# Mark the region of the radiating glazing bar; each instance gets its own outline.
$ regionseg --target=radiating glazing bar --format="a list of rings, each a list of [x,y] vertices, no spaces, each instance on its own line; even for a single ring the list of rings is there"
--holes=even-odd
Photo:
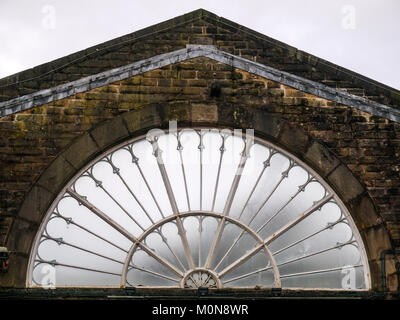
[[[281,278],[287,278],[291,277],[307,275],[323,273],[336,271],[354,268],[363,267],[363,265],[361,264],[357,264],[359,265],[347,266],[339,267],[327,269],[318,270],[305,272],[290,274],[285,275],[281,275]]]
[[[295,166],[295,162],[291,160],[290,159],[290,164],[287,170],[283,172],[281,177],[267,197],[260,206],[258,210],[256,211],[252,220],[257,216],[262,209],[272,196],[275,192],[282,182],[283,180],[287,178],[290,170]]]
[[[333,198],[333,194],[329,194],[316,203],[311,207],[304,212],[295,219],[290,222],[277,231],[268,238],[265,241],[266,245],[270,243],[275,239],[292,228],[303,220],[308,216],[317,210],[332,199]]]
[[[271,149],[267,159],[263,164],[263,168],[258,176],[256,181],[245,203],[239,215],[239,218],[237,219],[240,219],[252,196],[253,196],[254,192],[258,185],[263,175],[266,170],[270,165],[270,162],[273,155],[277,153],[274,149]]]
[[[270,161],[273,155],[277,153],[274,149],[270,149],[270,151],[268,157],[264,162],[263,164],[263,168],[259,174],[245,203],[239,215],[238,219],[240,220],[241,216],[243,215],[244,211],[248,204],[263,175],[265,171],[270,165]],[[243,230],[239,235],[234,241],[230,247],[221,259],[215,268],[216,270],[229,254],[234,247],[244,234]],[[253,215],[248,224],[249,226],[254,219],[255,219],[256,215]]]
[[[93,179],[96,184],[96,186],[101,188],[109,197],[132,221],[143,231],[145,231],[145,228],[128,212],[103,186],[101,181],[97,180],[93,175],[93,174],[88,172],[89,177]]]
[[[182,269],[182,270],[186,271],[186,267],[184,266],[182,262],[173,250],[169,244],[166,238],[163,234],[162,234],[161,229],[158,233],[169,250],[173,255],[174,257],[180,265]]]
[[[136,164],[141,176],[142,177],[144,182],[145,182],[146,186],[150,193],[159,211],[162,218],[166,218],[165,217],[157,200],[153,193],[152,189],[151,189],[149,184],[145,176],[144,175],[140,166],[138,162],[137,164]]]
[[[261,230],[280,212],[300,193],[303,188],[303,191],[305,187],[310,181],[311,183],[312,178],[309,178],[307,182],[301,186],[300,186],[298,191],[271,217],[265,222],[265,223],[257,232]],[[240,234],[235,239],[230,247],[221,259],[215,269],[218,269],[219,265],[223,262],[228,255],[233,249],[234,247],[244,234],[244,230],[242,230]],[[253,216],[248,223],[249,227],[250,226],[252,222],[256,217],[256,215],[253,215]]]
[[[344,217],[331,224],[329,224],[325,227],[309,235],[298,240],[293,243],[282,248],[273,253],[275,255],[279,254],[284,251],[306,240],[330,228],[331,228],[337,224],[347,219]]]
[[[225,224],[225,218],[229,213],[240,181],[246,162],[250,155],[250,151],[252,139],[247,138],[241,156],[236,172],[223,210],[223,217],[220,221],[219,225],[208,255],[204,268],[210,268],[216,249],[218,246],[220,239],[222,235]]]
[[[260,244],[248,252],[240,258],[227,267],[222,271],[219,274],[220,277],[224,276],[227,273],[231,271],[245,262],[253,256],[258,252],[265,246],[294,226],[296,225],[306,217],[322,206],[334,196],[331,194],[319,201],[306,211],[304,212],[294,220],[290,222],[275,233],[266,239],[265,239],[263,244]]]
[[[143,173],[139,163],[139,158],[135,156],[135,155],[133,152],[133,145],[131,144],[124,148],[124,149],[128,151],[131,155],[132,159],[132,163],[134,163],[138,169],[139,172],[153,200],[156,205],[159,212],[163,219],[165,217],[158,202],[155,197],[151,188],[144,174]]]
[[[115,275],[120,277],[122,275],[116,273],[100,270],[89,268],[72,265],[69,264],[59,263],[55,261],[48,261],[35,259],[36,262],[52,265],[59,266],[67,267],[77,269],[83,270],[100,273],[106,274]]]
[[[71,219],[66,218],[59,213],[58,212],[54,212],[54,214],[63,219],[68,223],[70,223],[85,231],[102,240],[117,248],[122,251],[126,253],[128,253],[128,251],[124,249],[110,241],[106,239],[92,231],[88,229],[77,223]]]
[[[290,260],[282,263],[278,264],[278,267],[285,265],[302,260],[319,254],[336,249],[337,249],[341,248],[345,246],[356,242],[357,241],[354,240],[334,246],[321,250],[296,258]]]
[[[154,271],[145,269],[137,266],[135,265],[130,264],[129,266],[134,269],[147,273],[157,276],[161,278],[162,278],[175,282],[179,283],[179,280],[159,273]]]
[[[271,270],[272,268],[272,266],[267,266],[267,267],[256,270],[252,272],[247,273],[240,276],[238,276],[234,278],[229,279],[225,281],[222,281],[223,284],[229,283],[234,281],[242,279],[250,276],[256,274],[266,271]]]
[[[202,255],[201,256],[202,246],[202,237],[203,225],[202,227],[204,217],[202,216],[200,216],[198,220],[199,220],[199,239],[198,256],[198,267],[202,266],[201,265],[201,261]]]
[[[199,157],[200,157],[200,194],[199,193],[200,199],[200,210],[203,210],[203,151],[205,147],[204,148],[203,140],[204,134],[201,130],[197,130],[196,133],[198,133],[198,134],[200,138],[200,142],[198,148],[200,153]]]
[[[93,251],[73,244],[65,241],[61,239],[54,238],[50,236],[46,235],[43,235],[44,238],[54,241],[59,244],[63,244],[79,250],[82,251],[87,252],[91,254],[95,255],[108,260],[118,263],[123,265],[125,263],[123,262],[112,258]]]
[[[150,215],[149,214],[140,201],[136,196],[125,180],[120,173],[120,169],[115,166],[112,162],[111,156],[110,158],[106,157],[108,163],[109,163],[113,170],[113,173],[117,175],[118,176],[120,180],[135,200],[152,224],[154,224],[154,222]]]
[[[222,141],[220,148],[219,147],[220,153],[219,162],[218,167],[216,180],[214,190],[213,199],[212,204],[211,211],[214,211],[215,204],[218,188],[221,169],[223,157],[226,150],[225,146],[225,142],[226,136],[221,134],[220,134]]]
[[[174,195],[169,179],[161,154],[161,150],[158,145],[157,141],[157,137],[153,137],[153,140],[149,141],[153,148],[156,159],[167,193],[177,224],[178,228],[178,232],[180,236],[190,268],[195,268],[192,256],[182,221],[179,215],[179,212]]]
[[[312,180],[312,176],[311,178],[309,177],[308,181],[304,184],[300,186],[298,190],[294,195],[290,197],[288,201],[285,202],[277,212],[267,219],[267,220],[257,231],[257,233],[267,226],[285,207],[290,204],[290,202],[294,200],[304,189]]]
[[[187,181],[185,168],[184,164],[182,150],[183,152],[183,147],[180,140],[180,134],[182,134],[182,132],[177,132],[176,136],[178,145],[177,144],[177,149],[179,153],[181,169],[184,181],[185,191],[186,195],[186,199],[189,212],[191,209],[189,195],[187,184]]]
[[[73,198],[86,207],[104,221],[127,238],[133,242],[138,244],[143,250],[156,260],[167,267],[172,271],[179,276],[182,276],[182,273],[178,269],[163,258],[154,252],[155,251],[147,247],[144,243],[140,241],[133,235],[128,231],[112,219],[81,196],[70,188],[68,188],[67,191]]]

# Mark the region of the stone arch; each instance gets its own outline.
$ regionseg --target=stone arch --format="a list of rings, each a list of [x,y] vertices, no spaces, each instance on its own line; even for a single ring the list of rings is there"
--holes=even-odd
[[[49,207],[65,184],[88,162],[109,148],[125,140],[145,133],[152,128],[167,128],[169,120],[178,120],[178,126],[210,126],[236,128],[253,128],[256,135],[280,146],[302,160],[319,174],[335,191],[351,214],[363,240],[368,257],[373,291],[381,289],[381,273],[379,260],[381,251],[392,248],[390,238],[365,188],[344,164],[322,144],[314,140],[301,129],[291,126],[283,119],[266,111],[250,109],[245,105],[217,104],[211,103],[191,104],[175,102],[148,105],[139,109],[124,113],[110,120],[104,122],[77,138],[59,154],[51,164],[44,170],[27,195],[19,211],[18,216],[12,227],[7,245],[9,249],[19,253],[12,257],[6,285],[24,288],[31,246],[41,222]]]

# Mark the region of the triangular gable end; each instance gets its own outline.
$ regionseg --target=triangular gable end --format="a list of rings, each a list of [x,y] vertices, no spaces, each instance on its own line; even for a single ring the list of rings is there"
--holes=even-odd
[[[190,44],[214,45],[220,51],[244,58],[306,79],[325,84],[326,86],[348,92],[385,105],[397,108],[400,103],[400,92],[394,89],[299,50],[295,48],[202,9],[189,13],[73,54],[16,74],[0,80],[0,101],[6,101],[41,90],[50,88],[119,67],[160,55],[183,49]]]

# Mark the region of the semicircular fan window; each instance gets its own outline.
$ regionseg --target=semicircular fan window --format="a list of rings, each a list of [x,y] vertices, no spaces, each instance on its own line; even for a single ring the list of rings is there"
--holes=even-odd
[[[31,256],[28,277],[28,286],[54,285],[58,287],[71,286],[126,286],[195,288],[254,287],[369,289],[369,272],[364,248],[355,225],[343,204],[333,191],[317,174],[298,159],[271,143],[251,136],[238,134],[229,130],[204,129],[188,129],[133,139],[108,151],[87,166],[67,184],[50,208],[38,234]]]

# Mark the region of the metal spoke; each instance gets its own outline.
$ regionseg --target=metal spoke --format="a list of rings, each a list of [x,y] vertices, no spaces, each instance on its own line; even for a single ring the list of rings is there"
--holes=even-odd
[[[163,235],[161,231],[158,231],[158,233],[169,250],[173,255],[176,260],[180,265],[182,269],[182,270],[186,270],[185,266],[183,264],[179,258],[173,250],[169,244],[166,237]]]
[[[49,240],[55,241],[56,243],[60,245],[61,244],[69,246],[73,248],[75,248],[81,251],[87,252],[91,254],[95,255],[108,260],[118,263],[123,265],[125,263],[123,262],[112,258],[93,251],[73,244],[65,241],[61,238],[54,238],[47,235],[43,235],[43,237]]]
[[[281,275],[281,278],[286,278],[299,276],[315,274],[330,272],[336,271],[353,268],[362,267],[364,266],[361,264],[357,264],[359,265],[347,266],[339,267],[327,269],[318,270],[305,272],[290,274],[285,275]]]
[[[271,218],[270,217],[258,231],[257,229],[257,233],[261,230],[278,214],[296,197],[299,193],[303,191],[307,184],[311,182],[313,178],[309,176],[309,178],[307,182],[299,187],[299,190],[277,211]],[[230,247],[221,259],[215,269],[218,269],[219,266],[225,259],[233,249],[235,245],[236,245],[243,235],[244,234],[244,230],[241,231],[241,232],[236,238]],[[253,215],[253,216],[248,223],[249,227],[255,218],[256,216],[257,215]]]
[[[284,251],[306,240],[326,230],[331,228],[337,224],[347,219],[344,217],[335,222],[331,224],[329,224],[325,227],[307,236],[302,238],[287,246],[273,253],[275,255],[279,254]]]
[[[130,194],[131,194],[137,203],[146,215],[152,224],[154,224],[154,222],[150,215],[149,214],[140,201],[136,196],[125,180],[121,175],[120,173],[120,169],[115,166],[112,161],[111,157],[106,157],[108,163],[109,163],[113,170],[113,173],[117,175]]]
[[[346,269],[360,267],[364,266],[360,264],[358,265],[350,266],[346,266],[333,268],[320,270],[305,272],[298,273],[285,275],[281,275],[281,278],[285,278],[297,276],[314,274],[330,272]],[[246,274],[233,278],[223,281],[224,284],[228,283],[248,277],[252,275],[267,271],[273,268],[269,265],[268,267],[262,268]]]
[[[265,243],[268,244],[292,228],[314,212],[319,209],[333,198],[333,194],[329,194],[319,201],[317,202],[311,207],[296,218],[284,226],[265,240]]]
[[[110,241],[99,235],[88,229],[77,223],[70,218],[66,218],[63,216],[57,211],[58,212],[54,212],[54,214],[61,218],[65,220],[67,224],[69,223],[74,225],[83,230],[104,241],[117,248],[122,251],[126,253],[128,253],[128,251],[124,249]]]
[[[245,203],[239,215],[238,219],[240,219],[252,196],[253,196],[254,192],[260,181],[266,169],[270,166],[270,162],[273,155],[277,153],[277,151],[273,149],[272,149],[269,154],[268,158],[263,162],[263,168],[258,176],[256,181]]]
[[[185,189],[186,197],[188,208],[189,212],[191,209],[189,195],[187,184],[187,180],[186,175],[185,168],[184,164],[182,150],[183,152],[183,147],[180,140],[180,135],[183,133],[181,132],[177,132],[177,134],[176,134],[178,142],[177,149],[179,153],[181,168],[182,174],[183,176]]]
[[[165,216],[162,211],[159,204],[154,195],[152,189],[151,189],[147,180],[143,173],[141,168],[139,164],[140,163],[137,163],[137,167],[148,189],[159,211],[162,218],[165,218]]]
[[[223,281],[224,284],[238,280],[242,279],[255,274],[270,270],[271,268],[272,270],[272,266],[267,266],[267,267],[260,269],[254,271],[240,276],[238,276],[234,278],[228,279],[230,280]]]
[[[153,137],[153,139],[149,141],[153,147],[154,155],[156,159],[167,193],[171,206],[174,215],[175,215],[178,228],[178,232],[181,238],[182,243],[185,251],[189,266],[193,269],[195,267],[190,249],[184,228],[180,217],[179,216],[179,212],[173,192],[168,176],[166,169],[161,156],[161,150],[158,145],[157,137]]]
[[[268,201],[272,195],[279,186],[283,180],[287,177],[289,172],[293,167],[295,163],[291,161],[289,166],[287,170],[283,173],[281,178],[270,193],[269,194],[266,199],[256,212],[254,213],[249,222],[248,225],[250,225],[264,206]],[[272,157],[276,152],[272,151],[271,151],[268,158],[264,163],[264,167],[260,174],[259,175],[257,180],[239,216],[239,220],[242,215],[247,205],[263,174],[266,168],[270,165],[270,161]],[[224,255],[216,267],[216,269],[218,268],[220,264],[221,264],[231,251],[236,244],[241,238],[243,235],[243,231],[242,231],[225,254]]]
[[[259,232],[269,224],[286,206],[297,197],[300,193],[304,191],[306,186],[312,181],[313,177],[311,176],[310,175],[308,179],[303,185],[299,186],[299,187],[298,191],[293,195],[291,196],[287,202],[283,204],[279,210],[269,218],[268,219],[257,231],[257,233]]]
[[[240,220],[241,217],[250,200],[262,177],[266,169],[270,166],[270,162],[273,155],[277,153],[276,150],[272,149],[269,153],[268,157],[263,163],[263,168],[259,174],[256,181],[253,186],[251,191],[239,215],[238,219]],[[230,247],[221,259],[215,268],[216,271],[220,265],[225,259],[229,254],[234,247],[244,234],[244,233],[243,229],[242,231],[239,235],[234,241]],[[254,215],[249,222],[248,224],[249,226],[254,219],[255,219],[256,215]]]
[[[157,276],[171,281],[179,283],[178,282],[180,281],[177,279],[175,279],[171,277],[158,273],[154,271],[149,270],[139,267],[135,265],[129,264],[130,267],[134,269]]]
[[[156,205],[159,212],[163,219],[164,218],[165,218],[164,214],[163,214],[160,206],[154,195],[154,194],[144,174],[143,173],[139,163],[139,158],[135,156],[134,152],[133,154],[133,149],[132,145],[128,145],[126,149],[131,155],[132,157],[132,163],[134,163],[138,169],[141,176],[153,200]]]
[[[200,210],[202,210],[203,198],[203,152],[204,148],[203,139],[205,133],[201,130],[197,130],[196,132],[199,136],[200,138],[200,142],[198,147],[200,154]]]
[[[199,283],[194,279],[192,275],[189,276],[189,277],[193,282],[196,287],[200,286],[199,285]]]
[[[290,222],[266,239],[265,238],[264,243],[257,246],[248,252],[229,266],[219,273],[220,277],[231,271],[245,262],[261,250],[265,246],[299,223],[301,221],[315,211],[321,207],[333,197],[333,195],[329,195],[324,198],[316,203],[316,204],[304,212],[294,220]]]
[[[345,246],[357,242],[354,240],[347,242],[340,244],[340,243],[335,246],[330,247],[325,249],[314,252],[300,257],[292,259],[288,261],[278,264],[278,267],[281,266],[295,262],[311,257],[328,251],[341,248]]]
[[[244,234],[245,232],[243,229],[240,234],[236,238],[230,247],[223,256],[215,267],[214,269],[217,270],[222,263],[232,250],[234,247]]]
[[[231,186],[223,212],[223,218],[221,219],[217,229],[217,231],[212,244],[204,267],[209,268],[211,264],[217,247],[221,238],[223,231],[225,223],[225,216],[229,215],[230,209],[238,187],[242,174],[244,167],[249,156],[251,145],[252,140],[247,138],[245,142],[244,148],[242,152],[240,160],[237,168],[236,173]]]
[[[135,236],[131,234],[131,233],[121,226],[107,215],[93,205],[84,197],[80,195],[75,191],[70,188],[67,188],[67,193],[71,195],[79,204],[83,205],[91,211],[108,224],[112,227],[118,231],[128,239],[132,241],[133,242],[137,241],[136,240]]]
[[[91,172],[87,172],[88,176],[93,179],[96,184],[96,187],[98,187],[102,189],[109,197],[132,221],[143,231],[145,231],[145,228],[128,212],[103,186],[101,181],[97,180]]]
[[[225,140],[227,137],[227,135],[220,134],[222,141],[221,147],[219,148],[220,152],[220,156],[219,161],[217,174],[214,191],[212,206],[211,211],[214,211],[215,204],[218,187],[221,168],[223,157],[226,150],[225,145]]]
[[[178,269],[156,253],[145,245],[143,242],[138,241],[138,239],[128,231],[125,229],[112,219],[81,196],[70,188],[68,188],[67,191],[70,195],[80,203],[86,207],[100,218],[107,223],[112,227],[118,231],[128,239],[135,243],[137,243],[142,249],[156,260],[167,267],[172,271],[178,275],[182,277],[182,273]]]
[[[68,267],[71,268],[83,270],[100,273],[113,275],[120,276],[121,276],[121,274],[95,269],[83,267],[67,264],[56,262],[55,260],[51,261],[40,260],[36,259],[35,261],[41,263],[58,266]]]
[[[287,178],[290,171],[295,165],[295,162],[292,160],[290,160],[290,163],[288,169],[282,173],[280,180],[277,182],[272,190],[268,195],[267,197],[260,206],[259,208],[254,214],[251,220],[253,221],[254,219],[259,213],[272,196],[275,192],[282,182],[283,180]]]
[[[201,256],[202,244],[202,235],[203,227],[202,225],[204,217],[202,216],[200,216],[199,219],[199,240],[198,257],[198,267],[202,266],[201,265],[201,260],[202,254]]]

